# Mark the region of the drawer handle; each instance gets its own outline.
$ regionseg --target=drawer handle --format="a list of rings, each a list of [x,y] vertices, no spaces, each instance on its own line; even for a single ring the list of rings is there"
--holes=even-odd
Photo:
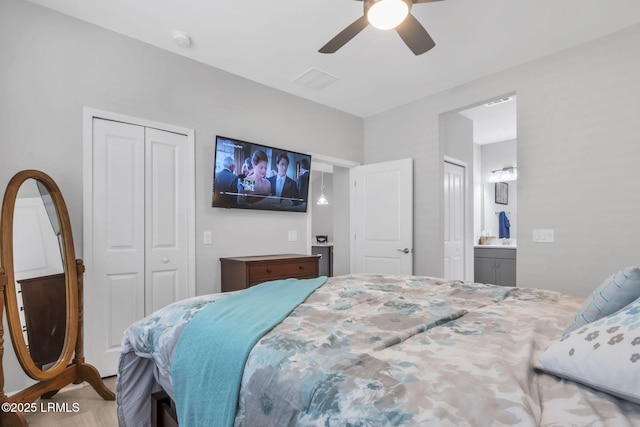
[[[299,270],[304,270],[305,267],[301,265],[299,266]]]
[[[272,269],[268,268],[266,270],[267,273],[272,273]]]

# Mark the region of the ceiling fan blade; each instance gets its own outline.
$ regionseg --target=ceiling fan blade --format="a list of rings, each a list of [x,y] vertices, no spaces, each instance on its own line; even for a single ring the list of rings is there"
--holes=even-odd
[[[330,53],[334,53],[348,42],[360,32],[369,24],[367,19],[364,15],[358,19],[348,26],[338,34],[320,49],[319,52],[327,54]]]
[[[434,47],[435,43],[431,37],[425,29],[413,15],[409,14],[406,18],[396,29],[396,30],[405,43],[412,51],[416,56],[426,52]]]

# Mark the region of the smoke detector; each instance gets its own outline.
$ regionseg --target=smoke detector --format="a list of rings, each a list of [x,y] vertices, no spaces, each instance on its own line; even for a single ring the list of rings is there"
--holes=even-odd
[[[189,35],[184,32],[180,31],[174,31],[172,34],[174,42],[179,45],[183,47],[189,47],[192,43],[192,41]]]

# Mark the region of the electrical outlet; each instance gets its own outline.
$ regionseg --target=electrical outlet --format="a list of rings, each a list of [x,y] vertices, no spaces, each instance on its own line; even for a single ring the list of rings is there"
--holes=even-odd
[[[550,243],[554,242],[554,229],[534,229],[532,233],[532,238],[533,242],[546,243]]]
[[[289,230],[288,233],[288,241],[297,241],[297,231],[295,230]]]
[[[203,244],[207,245],[211,245],[212,243],[212,232],[210,231],[204,231],[203,236]]]

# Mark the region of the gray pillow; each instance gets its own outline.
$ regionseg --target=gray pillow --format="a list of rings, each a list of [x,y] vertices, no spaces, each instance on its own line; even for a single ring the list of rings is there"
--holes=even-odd
[[[573,322],[564,330],[564,335],[584,325],[609,315],[623,308],[640,297],[640,269],[636,267],[626,267],[608,278],[588,297],[582,306],[574,317]]]

